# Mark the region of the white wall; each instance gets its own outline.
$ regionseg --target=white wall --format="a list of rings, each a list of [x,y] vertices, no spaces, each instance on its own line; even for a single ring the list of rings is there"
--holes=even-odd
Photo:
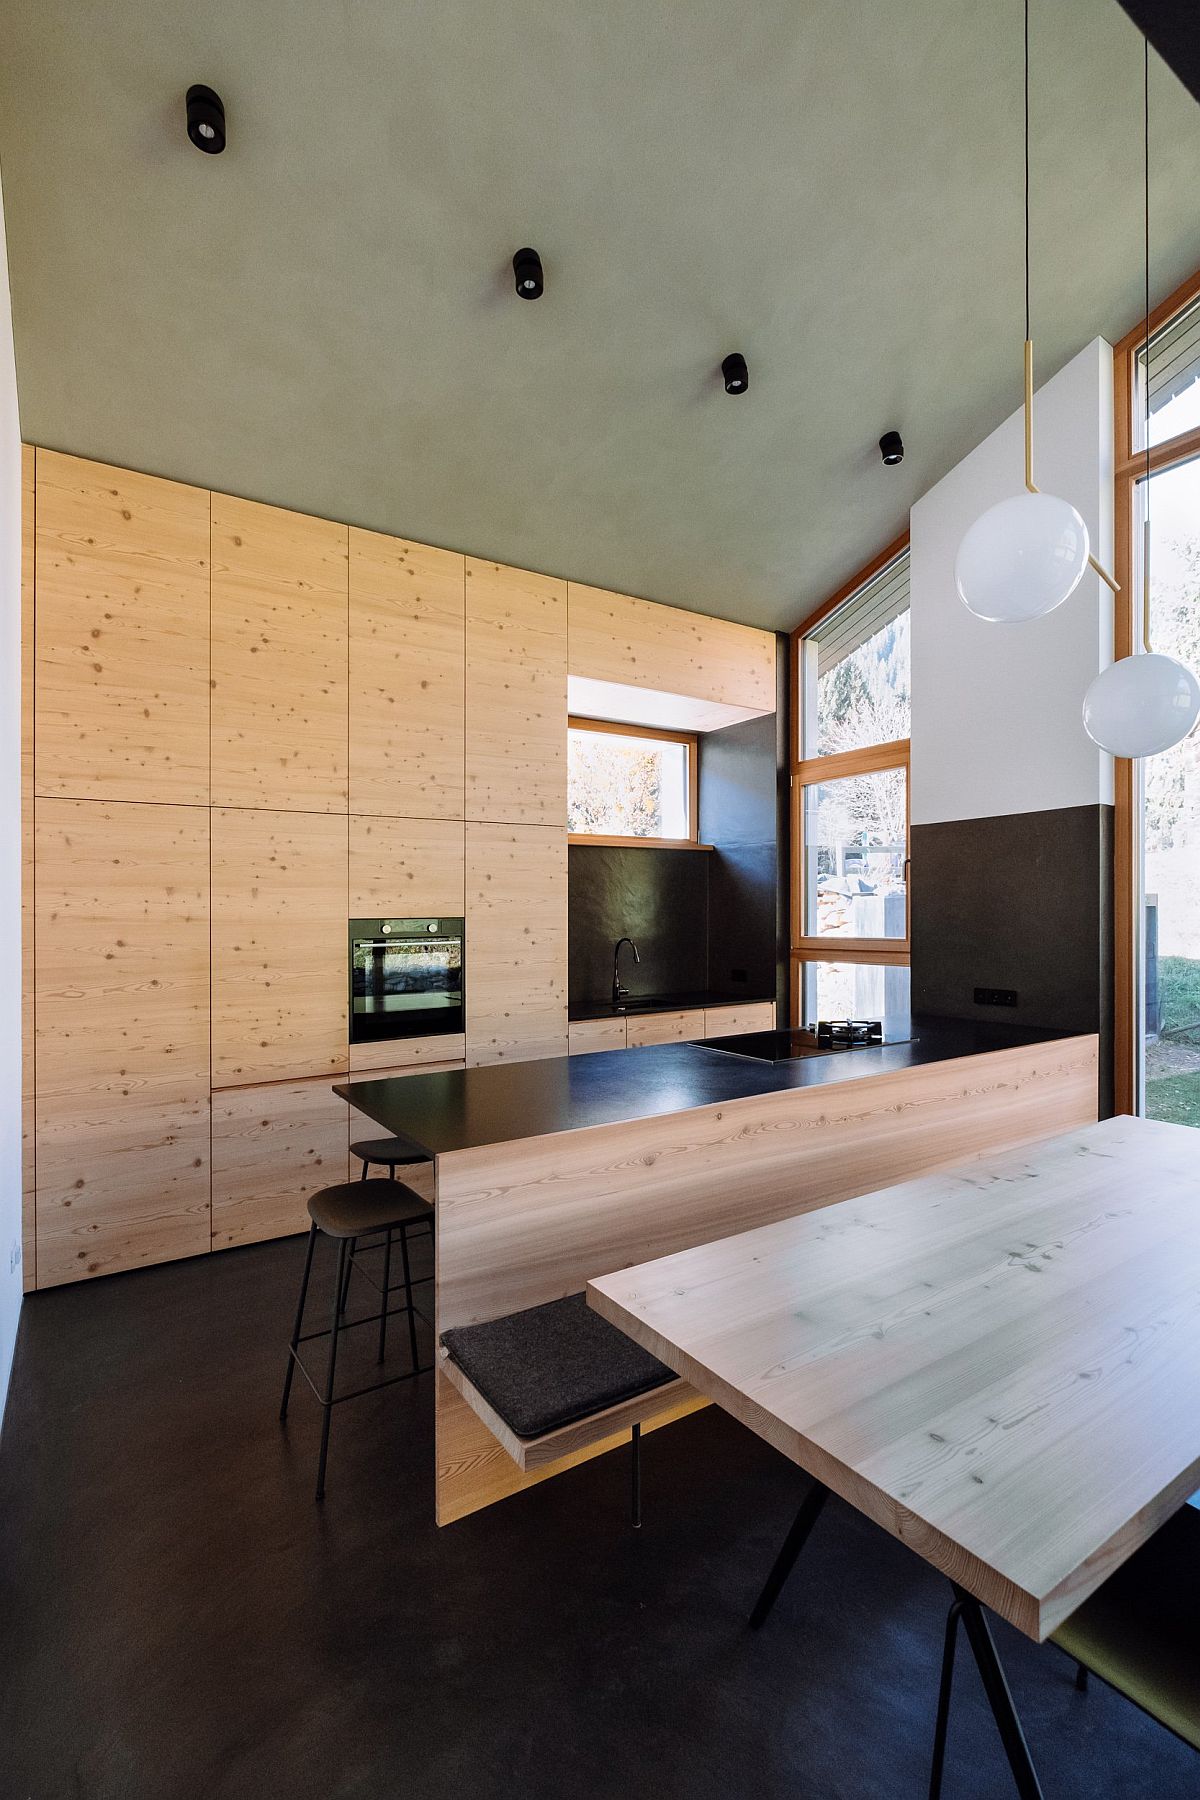
[[[19,1259],[21,1235],[21,1022],[20,685],[21,454],[6,247],[0,194],[0,1415],[6,1395],[21,1301],[22,1275]]]
[[[1112,607],[1109,592],[1090,569],[1069,601],[1043,619],[1020,625],[994,625],[974,619],[956,595],[953,573],[956,550],[969,525],[988,507],[1022,489],[1024,474],[1023,420],[1019,409],[915,505],[911,514],[912,670],[912,823],[916,825],[1112,802],[1112,762],[1086,737],[1081,720],[1081,703],[1091,679],[1112,657]],[[1110,345],[1097,338],[1036,394],[1034,409],[1034,478],[1042,490],[1071,501],[1088,525],[1094,555],[1111,570],[1113,509],[1113,355]]]

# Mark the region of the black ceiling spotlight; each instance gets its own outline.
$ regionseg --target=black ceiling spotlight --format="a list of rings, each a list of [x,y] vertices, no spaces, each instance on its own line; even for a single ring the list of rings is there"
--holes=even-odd
[[[745,358],[739,353],[732,353],[725,357],[721,365],[721,370],[724,381],[725,391],[730,394],[744,393],[748,387],[748,370]]]
[[[197,148],[208,154],[220,154],[226,147],[225,109],[219,95],[206,85],[191,85],[187,91],[186,100],[187,135]]]
[[[538,253],[532,247],[524,247],[513,255],[513,268],[517,295],[526,299],[534,299],[542,296],[544,285],[542,264]]]
[[[897,465],[903,461],[904,453],[904,447],[900,432],[894,430],[888,430],[879,441],[879,448],[884,466],[891,466]]]

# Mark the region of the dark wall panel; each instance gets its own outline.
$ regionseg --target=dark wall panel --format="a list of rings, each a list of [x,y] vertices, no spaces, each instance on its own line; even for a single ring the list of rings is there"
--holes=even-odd
[[[569,1002],[573,1007],[607,999],[611,990],[613,946],[625,934],[636,940],[642,959],[638,967],[627,949],[622,954],[622,976],[632,992],[652,993],[695,992],[707,987],[708,913],[707,865],[712,858],[704,853],[639,847],[627,848],[572,845],[568,851],[569,961]]]
[[[1100,1032],[1102,1037],[1101,1107],[1110,1110],[1112,957],[1112,808],[1101,806],[1078,807],[914,826],[912,833],[912,1002],[914,1011],[1079,1032]],[[1016,1009],[976,1005],[975,987],[1016,990]]]

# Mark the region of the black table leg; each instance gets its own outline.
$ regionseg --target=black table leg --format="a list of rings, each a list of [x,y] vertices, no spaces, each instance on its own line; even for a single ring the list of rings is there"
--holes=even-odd
[[[952,1584],[962,1623],[984,1686],[990,1708],[998,1728],[1020,1800],[1044,1800],[1043,1792],[983,1609],[978,1601],[956,1585]],[[948,1673],[943,1669],[943,1691],[948,1681]]]
[[[829,1492],[822,1484],[814,1481],[803,1501],[781,1549],[750,1615],[750,1626],[755,1629],[759,1628],[767,1618],[804,1546],[807,1539],[820,1514]]]

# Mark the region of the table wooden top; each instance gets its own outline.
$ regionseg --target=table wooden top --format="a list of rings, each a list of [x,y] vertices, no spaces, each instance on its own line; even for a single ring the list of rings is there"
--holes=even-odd
[[[1200,1133],[1124,1116],[602,1277],[587,1286],[590,1304],[704,1393],[1034,1639],[1044,1639],[1200,1485]]]

